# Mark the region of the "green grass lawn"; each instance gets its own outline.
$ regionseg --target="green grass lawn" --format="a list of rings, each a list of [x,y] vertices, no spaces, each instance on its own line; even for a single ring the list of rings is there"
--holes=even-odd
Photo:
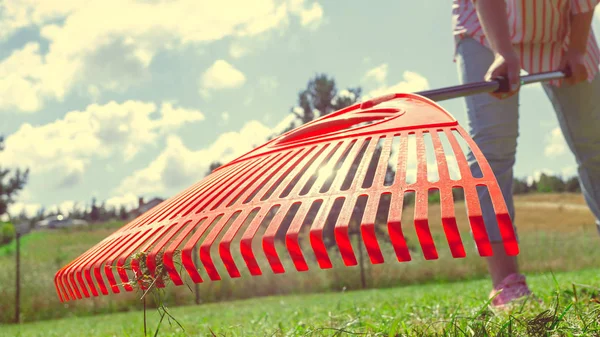
[[[173,308],[168,311],[182,324],[184,331],[173,321],[171,326],[165,318],[159,332],[159,336],[309,336],[357,335],[380,336],[427,336],[435,334],[481,336],[488,334],[492,336],[600,336],[600,305],[595,302],[600,288],[599,269],[590,269],[582,271],[552,274],[546,273],[529,276],[530,285],[544,304],[529,304],[510,313],[493,313],[487,309],[486,300],[490,285],[486,279],[452,283],[417,285],[393,288],[321,294],[267,297],[247,300]],[[143,311],[117,314],[63,319],[0,327],[0,336],[65,336],[143,336]],[[148,309],[148,335],[154,334],[159,318],[156,309]]]

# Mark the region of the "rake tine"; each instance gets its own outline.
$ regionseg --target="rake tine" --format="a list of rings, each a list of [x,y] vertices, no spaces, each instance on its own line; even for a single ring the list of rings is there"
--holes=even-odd
[[[415,135],[416,139],[417,169],[417,180],[414,185],[415,189],[414,223],[416,231],[425,259],[430,260],[438,259],[438,255],[429,226],[428,217],[428,186],[429,184],[428,180],[427,161],[425,152],[425,148],[422,131],[416,131]]]
[[[254,211],[258,212],[258,209],[244,209],[241,214],[237,217],[228,230],[225,234],[219,245],[219,254],[228,272],[230,277],[237,278],[241,276],[239,271],[231,254],[230,246],[233,239],[236,235],[241,227],[247,220]]]
[[[349,221],[353,213],[354,208],[358,198],[358,193],[352,193],[345,201],[334,229],[334,235],[344,262],[346,266],[352,266],[357,264],[357,262],[348,233]],[[353,180],[349,189],[349,191],[356,191],[361,188],[362,182],[364,181],[367,169],[372,159],[374,150],[378,142],[378,139],[371,139],[358,167]]]
[[[352,195],[348,198],[344,200],[344,203],[338,217],[334,230],[334,236],[344,263],[347,266],[354,266],[358,263],[354,253],[348,231],[349,226],[349,222],[356,204],[358,197]]]
[[[456,221],[455,212],[453,204],[452,185],[443,147],[437,130],[431,130],[431,135],[437,163],[439,178],[440,182],[448,182],[440,186],[439,193],[440,193],[441,215],[442,224],[449,246],[451,253],[454,258],[459,258],[467,256],[464,248]]]
[[[208,234],[205,240],[200,246],[199,251],[199,255],[200,259],[203,264],[205,269],[211,280],[220,280],[220,276],[212,260],[210,253],[210,249],[217,237],[221,232],[226,224],[233,218],[235,222],[240,216],[241,211],[239,211],[234,213],[227,219],[224,217],[216,224]]]
[[[245,263],[251,274],[251,275],[255,276],[262,275],[262,273],[254,254],[252,246],[252,240],[256,233],[264,218],[273,208],[278,207],[278,205],[275,205],[269,208],[264,208],[260,209],[244,233],[241,240],[240,245],[240,250]]]
[[[372,195],[370,193],[366,206],[362,221],[360,227],[362,237],[368,254],[370,259],[373,264],[379,264],[384,262],[384,259],[380,249],[375,231],[375,221],[382,194]],[[385,178],[393,140],[393,136],[385,136],[380,157],[374,175],[372,186],[374,186],[374,189],[378,189],[383,187]]]
[[[370,137],[366,139],[359,139],[354,142],[350,151],[345,158],[332,183],[327,194],[326,195],[330,197],[325,199],[324,200],[310,229],[309,234],[310,243],[319,265],[320,269],[328,269],[333,267],[323,240],[323,230],[327,220],[327,218],[335,202],[331,196],[335,193],[339,192],[343,183],[348,175],[352,164],[357,157],[361,148],[370,141]]]
[[[374,227],[378,206],[380,202],[380,198],[369,195],[363,217],[364,221],[361,221],[360,229],[365,247],[372,264],[380,264],[384,262],[384,259],[379,246]],[[381,194],[376,196],[381,197]]]
[[[284,268],[280,260],[274,244],[274,238],[279,227],[284,218],[287,214],[289,210],[292,205],[291,203],[284,203],[277,212],[268,227],[264,235],[262,240],[263,250],[271,267],[272,271],[277,274],[284,272]]]
[[[171,245],[170,249],[174,249],[179,246],[184,239],[195,229],[197,229],[192,236],[188,239],[181,252],[182,263],[188,274],[194,283],[201,283],[203,280],[198,271],[199,268],[195,265],[192,257],[193,249],[200,238],[205,232],[207,228],[211,226],[213,222],[218,221],[217,218],[221,216],[215,214],[208,217],[201,217],[199,221],[194,221],[196,225],[192,225],[185,229],[176,240]],[[177,277],[173,280],[182,283],[181,278]],[[218,220],[222,220],[222,218]],[[172,261],[172,254],[171,259]]]
[[[388,221],[388,233],[398,261],[401,262],[406,262],[411,260],[411,256],[402,229],[402,219],[403,206],[405,193],[392,193]],[[393,183],[391,187],[391,191],[406,191],[407,157],[408,151],[408,132],[403,132],[395,136],[399,136],[399,147],[396,165],[396,172]]]
[[[298,235],[300,231],[306,216],[314,200],[305,200],[301,205],[296,214],[286,234],[286,246],[290,256],[295,266],[298,271],[306,271],[309,269],[307,264],[304,258],[300,245],[298,241]]]
[[[471,227],[472,233],[480,256],[492,256],[492,251],[491,246],[483,220],[481,210],[478,204],[478,195],[475,186],[472,184],[467,184],[463,187],[465,198],[465,202],[467,209],[467,213]],[[451,131],[447,129],[444,130],[453,150],[460,171],[461,177],[472,177],[466,158],[455,137]]]
[[[327,249],[323,240],[323,236],[322,232],[334,201],[333,199],[325,199],[320,207],[313,223],[309,231],[309,238],[311,246],[320,268],[323,269],[327,269],[332,268],[332,264],[328,254]]]
[[[513,256],[519,254],[519,249],[511,219],[501,192],[498,185],[495,177],[489,164],[485,159],[481,151],[470,137],[469,138],[463,128],[457,126],[457,131],[461,134],[469,146],[477,161],[478,162],[483,174],[483,178],[487,178],[488,182],[486,186],[490,195],[495,212],[506,253]]]

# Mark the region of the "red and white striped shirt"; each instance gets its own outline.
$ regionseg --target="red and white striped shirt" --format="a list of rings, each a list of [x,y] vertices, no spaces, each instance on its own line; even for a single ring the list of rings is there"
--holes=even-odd
[[[507,7],[507,14],[511,40],[520,54],[522,68],[529,73],[535,73],[559,70],[561,58],[569,43],[570,13],[577,14],[593,11],[600,0],[505,0]],[[473,0],[453,0],[453,8],[452,23],[456,43],[464,37],[472,37],[487,47],[491,47],[485,36],[477,15]],[[590,27],[585,63],[588,73],[588,80],[591,81],[598,73],[600,61],[600,51],[593,31]],[[551,83],[560,85],[560,81],[552,81]]]

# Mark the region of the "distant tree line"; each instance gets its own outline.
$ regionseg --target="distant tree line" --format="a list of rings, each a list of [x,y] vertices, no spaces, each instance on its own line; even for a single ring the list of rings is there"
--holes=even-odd
[[[82,206],[78,204],[74,204],[70,209],[65,209],[58,206],[48,209],[44,207],[40,208],[34,215],[28,215],[25,209],[21,210],[20,214],[9,216],[11,223],[19,223],[28,225],[32,230],[36,223],[46,218],[54,216],[62,215],[66,218],[86,220],[91,223],[103,223],[111,221],[125,221],[130,220],[133,216],[130,211],[124,205],[116,206],[108,206],[105,201],[98,203],[96,199],[92,198],[90,206]]]
[[[522,194],[539,192],[540,193],[561,193],[565,192],[570,193],[580,193],[581,191],[579,180],[577,176],[571,177],[566,179],[561,176],[542,173],[537,181],[535,180],[528,182],[528,179],[519,179],[517,178],[513,179],[513,194]]]

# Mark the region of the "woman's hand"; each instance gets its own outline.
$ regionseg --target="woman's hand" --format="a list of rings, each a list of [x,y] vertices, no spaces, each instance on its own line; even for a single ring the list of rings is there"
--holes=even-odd
[[[490,94],[497,98],[502,99],[510,97],[517,93],[520,87],[520,71],[521,69],[520,60],[516,52],[512,49],[503,53],[496,53],[494,61],[488,70],[485,76],[485,81],[490,81],[501,76],[507,78],[510,85],[510,92],[494,93]]]
[[[585,65],[585,52],[581,52],[573,48],[569,48],[569,50],[563,55],[563,59],[561,61],[560,69],[567,72],[570,76],[564,80],[571,85],[587,80],[588,76],[587,69]]]

